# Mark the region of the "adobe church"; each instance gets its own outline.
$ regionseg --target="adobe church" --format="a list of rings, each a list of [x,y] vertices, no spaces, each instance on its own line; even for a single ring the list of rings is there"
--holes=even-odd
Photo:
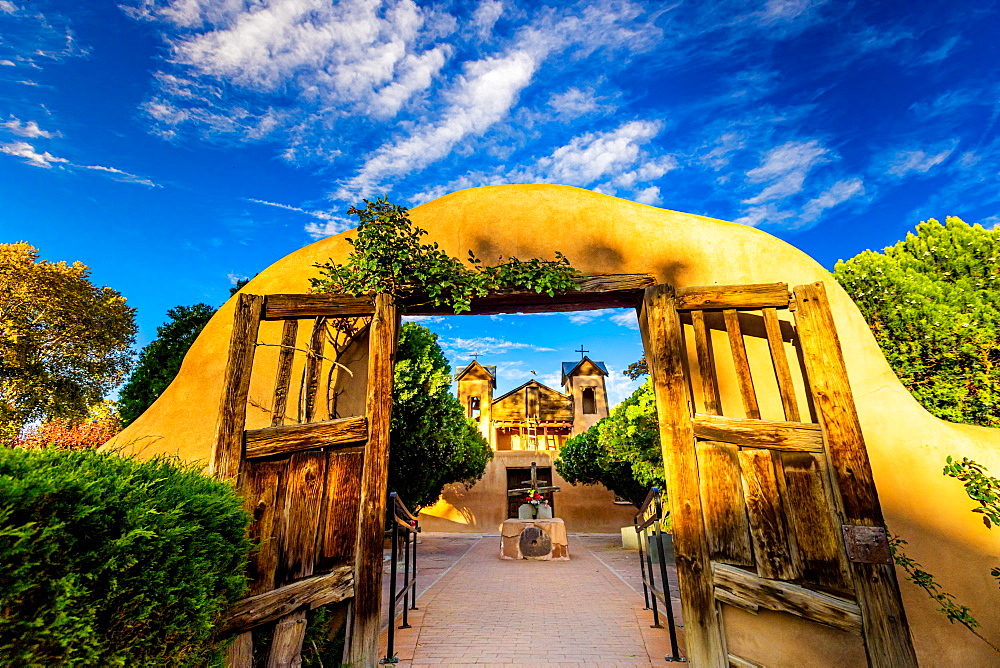
[[[481,364],[477,359],[459,370],[455,376],[458,397],[468,416],[476,421],[495,454],[481,480],[469,489],[461,484],[448,485],[437,503],[421,512],[421,526],[427,531],[494,532],[505,519],[517,516],[517,508],[524,501],[519,496],[508,497],[507,490],[523,488],[531,476],[531,463],[536,462],[540,484],[560,486],[560,491],[545,494],[557,517],[564,518],[568,531],[617,533],[621,527],[630,525],[636,509],[629,502],[616,501],[614,494],[601,485],[570,485],[559,476],[552,464],[567,439],[584,432],[609,414],[605,379],[609,374],[603,362],[591,360],[581,347],[581,359],[576,362],[563,362],[561,370],[562,392],[532,380],[496,398],[496,367]]]

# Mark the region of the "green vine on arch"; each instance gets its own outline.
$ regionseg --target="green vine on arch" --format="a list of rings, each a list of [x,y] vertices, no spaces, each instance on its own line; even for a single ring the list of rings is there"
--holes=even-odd
[[[363,208],[352,207],[348,213],[359,218],[356,238],[346,239],[353,248],[345,265],[331,262],[315,265],[320,271],[320,277],[310,279],[312,292],[345,294],[359,296],[374,293],[388,293],[399,299],[425,294],[427,304],[452,307],[456,315],[471,310],[471,300],[499,290],[525,290],[553,295],[578,289],[574,279],[581,275],[561,252],[556,252],[554,260],[533,259],[522,261],[515,257],[498,257],[499,264],[487,265],[470,250],[467,265],[443,251],[437,243],[427,244],[420,241],[427,231],[413,225],[405,207],[393,204],[383,197],[372,201],[366,200]]]

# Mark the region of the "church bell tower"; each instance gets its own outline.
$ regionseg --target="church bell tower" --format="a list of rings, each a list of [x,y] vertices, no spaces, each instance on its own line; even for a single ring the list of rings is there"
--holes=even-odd
[[[605,378],[609,375],[604,362],[591,360],[580,347],[582,359],[578,362],[563,362],[562,367],[562,382],[566,392],[573,400],[573,426],[571,434],[576,435],[584,432],[609,414]]]
[[[474,419],[477,423],[481,432],[491,447],[495,449],[495,445],[491,427],[492,413],[493,392],[496,387],[496,366],[482,366],[477,359],[458,371],[455,377],[458,385],[458,398],[466,412],[466,416]]]

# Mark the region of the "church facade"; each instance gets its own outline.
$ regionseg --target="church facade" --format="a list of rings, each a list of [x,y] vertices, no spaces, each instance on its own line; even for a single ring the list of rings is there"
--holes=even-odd
[[[524,499],[508,496],[508,490],[522,488],[530,476],[532,462],[537,464],[539,478],[544,484],[561,487],[559,491],[545,494],[558,517],[563,517],[570,532],[615,532],[631,523],[635,508],[630,504],[616,500],[614,494],[600,485],[571,485],[562,480],[552,464],[567,439],[585,431],[608,415],[606,381],[608,373],[605,363],[584,356],[577,362],[564,362],[561,366],[561,391],[532,380],[498,397],[494,397],[496,386],[496,366],[481,365],[477,360],[458,370],[455,376],[458,397],[468,416],[476,421],[495,454],[481,480],[469,489],[460,484],[447,486],[437,504],[421,512],[421,523],[426,531],[494,532],[505,519],[517,516],[517,507]]]

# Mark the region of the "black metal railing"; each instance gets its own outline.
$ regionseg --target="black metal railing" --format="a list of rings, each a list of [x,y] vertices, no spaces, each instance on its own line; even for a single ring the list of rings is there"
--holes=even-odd
[[[394,637],[396,612],[397,606],[402,598],[402,623],[398,628],[402,629],[409,628],[408,619],[408,610],[418,610],[415,604],[416,598],[416,573],[417,535],[420,531],[418,520],[406,507],[395,492],[390,493],[391,526],[386,531],[386,536],[391,538],[390,589],[386,657],[380,660],[380,664],[394,664],[398,662],[394,649]],[[397,575],[399,560],[399,553],[401,543],[403,552],[404,578],[402,590],[397,591]]]
[[[653,611],[653,628],[661,628],[657,601],[663,602],[666,613],[672,653],[664,658],[669,662],[685,662],[679,652],[667,570],[667,554],[664,548],[662,526],[664,515],[661,490],[657,487],[652,487],[633,520],[638,542],[640,566],[642,577],[645,608]],[[646,537],[650,536],[649,527],[653,527],[652,534],[657,552],[660,580],[659,589],[657,586],[651,551],[654,547],[647,544]],[[674,558],[671,550],[670,559]]]

